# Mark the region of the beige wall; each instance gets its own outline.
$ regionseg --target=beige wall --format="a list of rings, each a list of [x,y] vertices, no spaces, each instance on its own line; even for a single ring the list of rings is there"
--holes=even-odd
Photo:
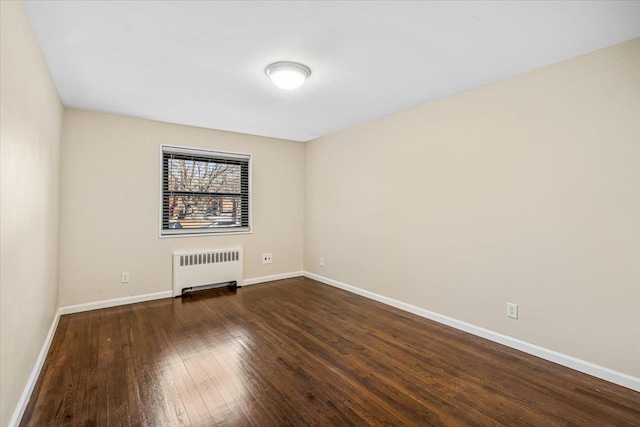
[[[244,278],[247,279],[302,270],[303,171],[304,145],[297,142],[170,124],[147,120],[67,109],[65,113],[64,130],[60,304],[63,306],[171,290],[172,251],[225,248],[240,245],[245,249]],[[159,238],[159,144],[167,144],[252,154],[252,190],[253,232],[249,234],[197,237]],[[273,264],[263,265],[261,257],[264,252],[273,252]],[[129,284],[120,284],[121,272],[130,272]]]
[[[384,118],[305,144],[305,269],[311,272],[638,377],[640,375],[640,41],[636,40]],[[519,304],[520,320],[510,320],[505,314],[507,301]],[[325,267],[319,267],[319,258],[325,258]]]
[[[59,216],[60,157],[63,109],[55,86],[21,3],[2,1],[0,5],[1,24],[0,47],[0,152],[1,163],[0,244],[0,364],[0,425],[7,426],[37,358],[58,306]]]

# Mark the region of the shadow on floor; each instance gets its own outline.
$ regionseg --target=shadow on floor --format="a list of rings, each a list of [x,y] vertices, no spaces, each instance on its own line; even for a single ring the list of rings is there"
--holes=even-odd
[[[233,287],[229,287],[225,286],[225,287],[216,288],[197,291],[188,293],[181,297],[182,303],[188,303],[198,301],[205,299],[214,298],[218,298],[236,295],[237,293],[237,288]]]

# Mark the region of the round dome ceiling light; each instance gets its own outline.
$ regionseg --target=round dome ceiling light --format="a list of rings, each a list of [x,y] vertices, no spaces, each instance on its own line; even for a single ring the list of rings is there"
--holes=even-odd
[[[305,65],[293,62],[275,62],[266,67],[265,72],[267,76],[269,76],[276,86],[283,89],[291,90],[300,87],[311,74],[311,70]]]

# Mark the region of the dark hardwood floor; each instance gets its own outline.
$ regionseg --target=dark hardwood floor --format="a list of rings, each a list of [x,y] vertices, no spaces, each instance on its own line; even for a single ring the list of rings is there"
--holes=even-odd
[[[520,352],[302,277],[242,288],[235,292],[214,289],[185,300],[168,299],[63,316],[21,425],[26,426],[76,425],[81,426],[219,426],[478,425],[527,425],[640,426],[640,394]]]

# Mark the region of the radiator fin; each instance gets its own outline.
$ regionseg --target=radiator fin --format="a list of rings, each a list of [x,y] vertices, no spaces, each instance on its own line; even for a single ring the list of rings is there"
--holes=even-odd
[[[239,251],[235,250],[234,251],[216,252],[196,254],[184,255],[179,255],[179,267],[216,263],[231,262],[237,262],[240,258]]]

